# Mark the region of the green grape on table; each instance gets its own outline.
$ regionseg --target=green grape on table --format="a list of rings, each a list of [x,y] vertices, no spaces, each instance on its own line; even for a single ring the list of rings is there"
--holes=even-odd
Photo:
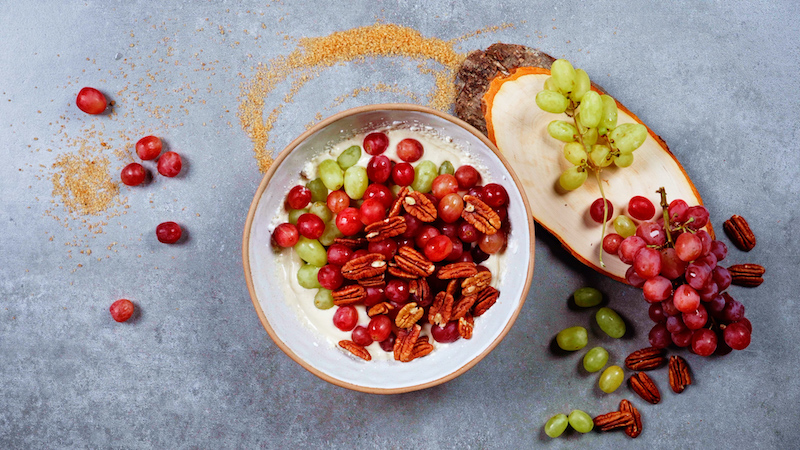
[[[324,201],[316,201],[312,203],[308,210],[309,213],[314,214],[320,218],[323,222],[327,223],[333,218],[333,214],[327,206],[327,203]]]
[[[636,225],[633,220],[623,214],[613,220],[613,225],[615,232],[624,238],[632,236],[636,233]]]
[[[302,208],[304,209],[300,209],[294,210],[295,209],[290,209],[288,213],[288,222],[292,224],[296,225],[300,216],[308,212],[310,208]]]
[[[557,414],[550,418],[546,423],[544,429],[546,435],[552,438],[556,438],[560,436],[566,429],[569,423],[566,414]]]
[[[571,163],[576,166],[580,166],[586,163],[588,155],[583,145],[579,143],[575,142],[571,142],[564,145],[563,150],[565,158]]]
[[[615,165],[621,168],[629,167],[634,162],[634,156],[631,152],[626,154],[621,154],[614,157],[613,161]]]
[[[415,168],[415,177],[411,186],[413,190],[423,193],[427,193],[431,191],[433,181],[438,175],[438,169],[433,162],[426,160],[419,163]]]
[[[309,239],[303,236],[300,236],[297,244],[295,244],[294,249],[300,258],[306,262],[315,266],[322,267],[327,263],[327,253],[323,245],[317,239]]]
[[[323,233],[319,238],[320,243],[325,246],[329,246],[333,244],[336,238],[340,238],[344,236],[343,234],[336,225],[334,220],[332,220],[326,223]]]
[[[598,290],[594,288],[590,287],[583,287],[578,289],[574,292],[573,297],[576,305],[580,307],[592,307],[597,305],[601,303],[603,298],[602,293]]]
[[[297,280],[301,287],[308,289],[315,289],[321,287],[318,281],[318,273],[321,267],[309,264],[305,264],[300,267],[297,273]]]
[[[450,161],[446,160],[440,165],[440,166],[438,171],[439,175],[447,174],[452,175],[454,175],[455,171],[455,169],[453,165]]]
[[[604,370],[599,379],[599,386],[602,391],[606,393],[614,392],[622,383],[624,379],[624,373],[621,367],[614,365]]]
[[[578,118],[581,125],[587,128],[596,128],[601,120],[603,109],[602,99],[598,93],[594,91],[590,91],[585,93],[580,104],[579,114]]]
[[[583,367],[589,372],[593,373],[599,371],[607,364],[609,357],[608,351],[601,347],[594,347],[586,353],[583,359]]]
[[[361,157],[361,147],[357,145],[352,145],[354,146],[349,147],[342,152],[337,159],[338,165],[344,170],[348,169],[358,163],[358,162]]]
[[[576,79],[575,69],[570,62],[564,59],[557,59],[551,66],[551,77],[561,93],[566,94],[573,91]]]
[[[569,100],[565,96],[558,92],[546,90],[542,90],[536,95],[535,100],[538,106],[544,111],[556,114],[564,113],[569,105]]]
[[[602,112],[601,119],[597,127],[604,131],[600,134],[607,134],[604,132],[612,130],[616,127],[618,114],[618,109],[615,101],[611,96],[605,95],[601,95],[602,107]]]
[[[591,431],[594,427],[593,420],[586,412],[579,410],[573,410],[568,417],[568,421],[570,426],[577,431],[581,433],[587,433]]]
[[[589,77],[587,73],[582,69],[575,69],[575,84],[573,90],[570,94],[570,99],[575,102],[581,102],[585,94],[590,91],[591,87],[591,82]]]
[[[606,307],[602,307],[597,312],[595,317],[598,324],[603,331],[611,337],[617,339],[623,337],[626,331],[626,326],[625,322],[617,312],[610,308]]]
[[[325,310],[329,309],[334,306],[332,292],[331,290],[320,288],[315,295],[314,300],[314,306],[321,310]]]
[[[313,202],[326,202],[327,196],[329,192],[320,178],[315,179],[310,181],[305,186],[310,190],[312,195],[311,200]]]
[[[567,190],[574,190],[581,186],[586,181],[588,174],[584,168],[576,166],[563,171],[559,179],[559,183],[561,187]]]
[[[321,162],[318,168],[319,172],[320,178],[327,189],[331,190],[331,191],[340,189],[342,187],[344,178],[344,172],[337,162],[331,159],[328,159]]]
[[[574,125],[562,120],[555,120],[548,123],[547,130],[551,137],[563,142],[575,142],[578,132]]]
[[[641,146],[647,137],[647,130],[645,126],[640,124],[625,123],[618,126],[612,131],[608,135],[609,142],[612,142],[614,147],[624,154],[632,152]]]
[[[343,184],[345,192],[352,199],[357,200],[362,198],[369,185],[369,179],[367,173],[366,168],[359,166],[352,166],[345,171]]]
[[[576,326],[574,327],[566,328],[558,333],[556,339],[558,346],[562,349],[568,351],[575,351],[584,348],[588,342],[588,336],[587,331],[584,327]]]

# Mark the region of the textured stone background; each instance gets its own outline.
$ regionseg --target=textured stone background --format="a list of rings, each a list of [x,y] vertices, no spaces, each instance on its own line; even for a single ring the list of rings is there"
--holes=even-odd
[[[617,447],[638,445],[661,448],[795,447],[800,437],[797,286],[799,183],[798,130],[800,48],[799,11],[795,1],[757,2],[560,1],[455,2],[451,1],[200,2],[90,1],[4,2],[0,7],[0,191],[0,448],[252,448],[256,447],[433,448]],[[247,208],[261,176],[236,116],[240,83],[252,76],[254,64],[293,51],[297,39],[372,24],[377,20],[417,28],[423,35],[451,39],[488,26],[510,23],[515,26],[465,39],[457,47],[464,52],[499,41],[522,43],[574,61],[667,141],[694,181],[711,212],[715,228],[735,212],[749,218],[760,242],[749,255],[731,248],[728,263],[757,262],[767,267],[766,283],[757,289],[734,288],[730,292],[744,303],[755,330],[751,347],[723,358],[703,359],[685,352],[697,382],[679,396],[668,392],[665,368],[654,373],[665,398],[659,406],[641,405],[646,431],[634,442],[621,433],[545,437],[541,427],[552,414],[578,408],[595,415],[615,408],[627,388],[606,396],[596,388],[596,377],[579,369],[583,351],[564,357],[550,353],[550,340],[561,327],[590,323],[591,314],[566,308],[568,295],[583,284],[600,287],[629,322],[631,332],[619,342],[592,331],[591,344],[608,347],[615,362],[645,343],[650,323],[640,293],[582,267],[542,230],[537,231],[536,267],[532,290],[515,326],[498,348],[469,372],[445,385],[406,395],[377,396],[348,391],[317,379],[283,354],[263,330],[248,296],[241,267],[240,240]],[[139,189],[121,188],[129,208],[94,234],[74,218],[64,226],[51,216],[67,217],[63,208],[52,206],[51,166],[56,156],[78,150],[71,138],[87,137],[125,151],[146,131],[160,135],[189,162],[179,179],[159,179]],[[281,148],[316,118],[359,104],[408,100],[400,94],[366,93],[333,106],[335,97],[381,80],[425,95],[433,81],[415,70],[416,63],[398,59],[371,59],[336,67],[304,87],[277,122],[271,142]],[[120,103],[113,117],[90,118],[74,108],[74,95],[83,85],[101,87]],[[156,223],[177,219],[188,228],[191,239],[179,246],[158,245],[151,233]],[[120,296],[134,299],[141,312],[130,323],[118,324],[109,319],[108,305]],[[278,105],[289,87],[287,83],[267,99],[269,110]],[[115,174],[122,162],[107,150]]]

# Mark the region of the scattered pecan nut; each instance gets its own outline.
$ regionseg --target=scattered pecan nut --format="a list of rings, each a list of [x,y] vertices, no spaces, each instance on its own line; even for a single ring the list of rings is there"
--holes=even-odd
[[[393,259],[399,268],[408,273],[417,275],[419,277],[426,277],[431,275],[435,270],[435,265],[422,254],[416,250],[408,246],[404,246],[399,248],[397,253]]]
[[[466,278],[477,274],[477,269],[474,262],[458,262],[442,266],[437,272],[437,279],[446,280],[460,278]]]
[[[489,286],[480,292],[477,297],[477,302],[474,308],[473,312],[473,316],[477,317],[482,315],[492,306],[496,303],[499,297],[499,291],[493,287]]]
[[[457,320],[465,316],[476,303],[478,299],[478,295],[471,295],[467,296],[463,296],[454,304],[451,315],[451,320]]]
[[[334,243],[337,244],[343,245],[353,250],[365,247],[368,242],[365,238],[335,238]]]
[[[341,273],[344,278],[351,280],[358,280],[373,277],[384,273],[387,269],[387,264],[384,255],[377,253],[369,253],[369,254],[355,258],[347,262],[341,269]]]
[[[415,343],[412,352],[409,356],[408,361],[403,362],[407,362],[427,355],[431,353],[434,348],[432,344],[426,339],[419,338]]]
[[[632,390],[644,400],[652,404],[656,404],[660,402],[661,396],[657,387],[650,377],[645,372],[637,372],[629,378],[629,385]]]
[[[438,216],[437,208],[427,196],[420,192],[414,191],[408,193],[403,199],[402,205],[406,212],[411,215],[424,222],[434,222]]]
[[[651,370],[659,367],[666,363],[667,361],[664,350],[653,347],[643,348],[630,354],[625,360],[625,364],[628,369],[636,371],[642,371]]]
[[[381,302],[376,304],[369,308],[367,312],[368,316],[372,317],[383,314],[387,314],[395,308],[391,303],[387,302]]]
[[[409,192],[409,188],[406,186],[401,189],[399,193],[393,204],[387,213],[387,217],[394,217],[399,215],[402,209],[403,202],[405,198]]]
[[[489,206],[477,197],[468,194],[463,197],[465,204],[462,214],[463,218],[481,232],[488,235],[493,235],[499,230],[502,224],[499,215]]]
[[[430,306],[433,300],[433,296],[428,282],[423,278],[410,280],[408,284],[409,288],[409,294],[413,295],[417,304],[422,307],[426,307]]]
[[[682,357],[674,355],[670,357],[668,369],[669,381],[670,386],[675,393],[681,393],[685,390],[686,386],[690,385],[692,382],[687,362]]]
[[[366,361],[371,361],[371,355],[367,349],[349,340],[342,340],[337,343],[340,347],[348,351],[352,354]]]
[[[409,328],[418,322],[424,316],[424,310],[414,302],[410,302],[405,305],[399,310],[395,319],[395,325],[399,328]]]
[[[461,284],[462,292],[465,295],[469,295],[476,294],[488,287],[492,279],[492,275],[490,271],[481,271],[463,280]]]
[[[596,427],[602,431],[606,431],[631,426],[634,422],[633,414],[628,411],[613,411],[608,413],[598,416],[593,419],[595,428]]]
[[[412,280],[420,278],[419,274],[409,272],[397,266],[397,264],[391,261],[387,270],[389,274],[395,277],[405,279]]]
[[[365,287],[376,287],[384,285],[386,281],[383,273],[370,277],[357,280],[358,284]]]
[[[458,324],[457,329],[460,336],[465,339],[471,339],[473,333],[474,327],[474,320],[471,315],[468,314],[458,319]]]
[[[397,236],[403,233],[407,230],[407,224],[405,219],[401,216],[392,216],[370,224],[365,227],[366,239],[371,242],[380,241],[389,238]]]
[[[366,297],[366,291],[364,287],[355,283],[354,285],[345,286],[333,291],[332,294],[334,306],[342,306],[356,304],[362,302]]]
[[[641,415],[639,411],[631,402],[626,399],[621,400],[619,408],[621,412],[627,412],[631,414],[633,419],[633,423],[625,428],[625,432],[629,437],[634,438],[638,437],[642,433],[642,428]]]
[[[765,268],[760,265],[747,263],[749,264],[738,264],[728,267],[728,270],[731,276],[731,284],[747,287],[756,287],[763,283],[762,275],[765,273]]]
[[[749,251],[753,249],[756,244],[756,239],[747,221],[742,217],[734,214],[732,217],[723,223],[723,229],[737,248],[744,251]]]
[[[397,334],[393,349],[394,359],[403,362],[407,362],[411,360],[415,345],[420,336],[421,329],[420,325],[416,324],[406,330],[399,330]]]
[[[453,296],[444,291],[438,293],[435,297],[434,301],[429,310],[428,315],[428,321],[433,324],[444,327],[450,320],[454,301]]]

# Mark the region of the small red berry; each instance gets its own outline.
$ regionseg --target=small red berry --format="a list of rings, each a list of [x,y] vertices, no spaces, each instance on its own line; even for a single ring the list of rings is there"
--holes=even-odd
[[[174,222],[165,222],[158,225],[156,229],[156,234],[157,238],[160,242],[168,244],[172,244],[176,242],[180,239],[182,235],[182,231],[181,226]]]
[[[174,177],[178,175],[182,167],[182,161],[180,155],[174,152],[165,152],[159,159],[157,165],[158,172],[162,175],[168,177]]]
[[[145,136],[138,141],[135,146],[137,154],[142,160],[151,160],[156,158],[162,152],[162,143],[159,137],[153,136]]]
[[[120,299],[111,304],[109,310],[112,317],[115,321],[120,322],[124,322],[130,319],[133,314],[134,310],[134,304],[130,300],[126,299]]]
[[[84,87],[79,92],[76,99],[76,106],[82,111],[88,114],[95,115],[103,113],[106,109],[108,103],[105,96],[101,92],[94,88],[88,87]]]

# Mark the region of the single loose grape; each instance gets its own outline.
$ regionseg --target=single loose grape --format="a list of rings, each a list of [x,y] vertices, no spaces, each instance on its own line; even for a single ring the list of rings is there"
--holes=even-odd
[[[569,95],[570,99],[576,102],[581,102],[585,94],[590,91],[591,86],[591,82],[589,77],[587,73],[582,69],[575,69],[575,84],[573,90]]]
[[[588,158],[588,155],[583,145],[579,143],[575,142],[571,142],[564,145],[563,151],[564,153],[565,159],[575,166],[579,166],[585,164]]]
[[[631,153],[642,145],[647,136],[647,130],[645,126],[640,124],[635,124],[628,123],[624,124],[621,124],[608,134],[609,141],[622,153]]]
[[[566,190],[573,190],[583,185],[589,175],[584,168],[577,166],[570,168],[563,172],[559,178],[559,183],[562,188]]]
[[[333,218],[333,214],[327,206],[327,203],[324,201],[316,201],[309,207],[308,212],[317,216],[325,223],[327,223]]]
[[[307,213],[309,210],[309,208],[304,208],[302,209],[295,210],[293,209],[289,210],[288,217],[288,222],[292,224],[296,225],[298,220],[301,215]]]
[[[451,162],[446,160],[440,165],[438,173],[441,175],[445,174],[454,175],[455,173],[455,169],[452,163]]]
[[[628,216],[621,215],[613,220],[613,226],[617,234],[625,238],[635,235],[636,231],[636,226],[634,222]]]
[[[346,169],[344,176],[344,189],[350,198],[356,200],[361,199],[369,185],[369,180],[366,169],[360,166],[354,166]]]
[[[588,342],[588,336],[587,331],[584,327],[576,326],[574,327],[567,328],[559,332],[556,338],[558,346],[562,349],[568,351],[574,351],[585,347]]]
[[[566,429],[569,423],[567,416],[564,414],[557,414],[549,419],[546,423],[544,429],[545,433],[552,438],[556,438],[560,436]]]
[[[548,123],[547,130],[551,137],[564,142],[574,142],[578,133],[577,129],[571,124],[562,120],[555,120]]]
[[[535,100],[540,109],[550,113],[559,114],[564,113],[569,105],[569,100],[565,96],[558,92],[546,90],[542,90],[536,95]]]
[[[309,239],[303,236],[300,236],[297,243],[294,248],[300,258],[310,264],[321,267],[327,263],[327,252],[321,243],[315,239]]]
[[[599,93],[589,90],[591,91],[586,92],[581,101],[578,118],[581,125],[587,128],[596,128],[602,117],[603,103]]]
[[[594,347],[588,352],[586,354],[583,359],[583,367],[589,372],[596,372],[603,368],[607,364],[609,357],[608,351],[601,347]]]
[[[582,287],[575,291],[573,295],[574,300],[577,306],[584,307],[592,307],[597,305],[602,302],[602,293],[598,290],[594,288],[590,287]]]
[[[328,190],[320,178],[315,179],[310,181],[305,185],[310,191],[312,195],[311,200],[313,202],[326,202],[328,194]]]
[[[321,287],[318,281],[318,273],[321,267],[309,264],[304,264],[306,265],[301,266],[297,273],[297,280],[301,287],[308,289],[315,289]]]
[[[626,333],[626,326],[624,321],[617,312],[610,308],[606,307],[601,307],[596,314],[596,320],[601,329],[607,334],[613,338],[620,338]]]
[[[431,190],[434,179],[438,176],[438,169],[433,162],[427,160],[419,163],[415,168],[415,177],[411,186],[413,190],[423,193],[431,192]]]
[[[569,425],[577,431],[581,433],[587,433],[592,430],[594,425],[593,420],[586,412],[579,410],[574,410],[569,414],[568,419]]]
[[[327,289],[320,288],[314,298],[314,303],[315,307],[321,310],[326,310],[331,308],[334,304],[333,302],[332,291]]]
[[[338,165],[344,170],[348,169],[358,163],[358,162],[361,157],[361,147],[357,145],[352,146],[347,148],[338,156],[337,161]]]
[[[331,159],[329,159],[321,162],[318,169],[320,177],[326,188],[333,191],[340,189],[342,187],[344,179],[344,175],[343,171],[337,162]]]
[[[610,393],[616,390],[622,383],[624,379],[624,372],[619,366],[613,365],[604,370],[599,379],[599,386],[602,391],[606,393]]]

